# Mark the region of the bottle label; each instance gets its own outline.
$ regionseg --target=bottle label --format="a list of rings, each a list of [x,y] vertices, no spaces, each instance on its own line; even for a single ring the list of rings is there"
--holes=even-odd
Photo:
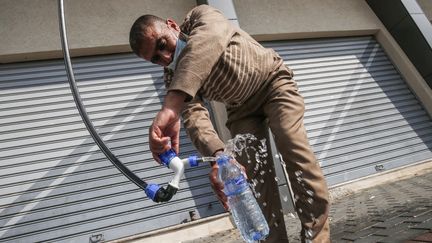
[[[239,194],[243,192],[247,189],[248,185],[248,184],[244,176],[242,175],[238,177],[233,179],[226,180],[224,184],[224,193],[227,195],[225,196],[230,196]]]

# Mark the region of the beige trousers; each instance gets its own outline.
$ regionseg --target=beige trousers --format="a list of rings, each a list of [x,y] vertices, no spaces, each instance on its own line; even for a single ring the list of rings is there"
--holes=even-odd
[[[271,74],[268,83],[256,94],[240,107],[227,109],[228,115],[227,126],[233,135],[248,133],[255,135],[258,139],[268,138],[268,126],[274,135],[276,146],[286,164],[287,171],[294,195],[297,213],[302,224],[301,238],[304,243],[307,238],[315,242],[330,242],[330,237],[328,217],[329,208],[328,189],[320,167],[309,144],[303,122],[304,112],[304,103],[290,72],[286,67],[282,66],[279,70]],[[270,226],[270,234],[266,242],[288,242],[279,196],[277,183],[275,179],[275,172],[273,163],[260,163],[256,170],[256,162],[247,163],[244,155],[237,160],[246,168],[249,179],[255,179],[259,182],[254,189],[262,195],[257,199]],[[250,154],[250,158],[254,158],[254,154]]]

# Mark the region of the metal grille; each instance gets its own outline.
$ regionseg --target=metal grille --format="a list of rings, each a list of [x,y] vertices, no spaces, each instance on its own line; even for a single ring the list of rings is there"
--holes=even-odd
[[[430,118],[419,103],[377,42],[371,37],[354,37],[313,40],[285,41],[264,43],[264,46],[273,48],[283,57],[285,64],[294,70],[295,78],[298,82],[300,92],[304,96],[306,105],[305,124],[311,144],[320,163],[329,185],[333,185],[352,180],[386,170],[432,158],[432,123]]]
[[[86,130],[76,109],[68,85],[62,59],[50,61],[0,65],[0,242],[87,242],[95,238],[114,239],[182,223],[190,219],[189,212],[193,210],[198,217],[204,217],[224,212],[207,183],[209,167],[204,165],[188,170],[180,185],[181,189],[170,203],[157,204],[146,198],[144,193],[117,171],[99,150]],[[111,55],[86,58],[78,58],[73,61],[80,92],[90,117],[101,135],[116,155],[136,174],[153,182],[165,185],[173,175],[169,169],[155,165],[148,148],[148,129],[156,112],[160,109],[164,94],[161,68],[138,59],[131,55]],[[181,156],[195,153],[191,143],[182,130]]]

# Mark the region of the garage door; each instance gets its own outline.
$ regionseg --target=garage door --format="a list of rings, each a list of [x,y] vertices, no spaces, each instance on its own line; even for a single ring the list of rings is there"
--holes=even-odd
[[[300,92],[304,96],[306,105],[305,124],[311,144],[318,158],[329,185],[334,185],[395,168],[426,160],[432,159],[432,123],[430,118],[412,93],[379,44],[371,37],[347,38],[272,42],[264,43],[265,46],[273,48],[283,57],[285,64],[294,70],[295,78],[298,82]]]
[[[99,150],[86,130],[76,109],[69,89],[62,59],[52,61],[5,65],[0,65],[0,242],[96,242],[102,239],[109,240],[179,224],[190,220],[190,212],[201,218],[223,212],[208,184],[208,165],[189,169],[181,183],[181,189],[170,203],[156,204],[147,198],[143,192],[116,170]],[[79,88],[90,116],[99,132],[112,150],[136,175],[165,186],[173,174],[168,169],[156,165],[148,151],[147,132],[152,119],[160,108],[164,93],[161,68],[142,61],[131,55],[114,55],[77,59],[73,61]],[[182,131],[182,154],[187,156],[195,152],[191,144]]]

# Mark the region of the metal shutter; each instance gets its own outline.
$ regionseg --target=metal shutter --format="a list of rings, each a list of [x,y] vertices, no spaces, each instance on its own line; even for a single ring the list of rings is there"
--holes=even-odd
[[[432,158],[432,124],[431,120],[410,90],[380,46],[372,37],[353,37],[312,40],[282,41],[263,43],[267,47],[274,48],[283,58],[286,65],[293,69],[301,93],[304,97],[306,106],[305,124],[311,144],[320,163],[329,185],[333,185],[374,174],[378,172],[411,164]]]
[[[181,183],[181,189],[170,203],[157,204],[146,198],[144,193],[117,171],[99,150],[87,132],[75,107],[68,85],[62,60],[0,65],[0,238],[0,242],[89,242],[90,236],[102,234],[105,241],[178,224],[189,220],[191,210],[200,218],[224,212],[208,185],[208,164],[189,169]],[[131,170],[153,182],[165,185],[172,177],[171,170],[155,164],[148,150],[147,132],[153,118],[160,107],[165,92],[161,68],[138,59],[131,55],[125,54],[73,59],[79,88],[90,117],[108,145]],[[182,156],[193,154],[194,150],[183,130],[182,135]]]

